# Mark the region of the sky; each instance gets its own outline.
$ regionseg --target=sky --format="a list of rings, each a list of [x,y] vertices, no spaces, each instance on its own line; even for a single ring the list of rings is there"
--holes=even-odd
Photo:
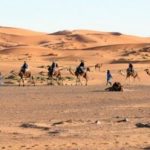
[[[150,0],[0,0],[0,26],[6,26],[23,28],[37,31],[46,32],[50,33],[62,30],[67,30],[84,29],[101,31],[116,32],[120,32],[126,34],[137,35],[142,36],[146,36],[150,37]]]

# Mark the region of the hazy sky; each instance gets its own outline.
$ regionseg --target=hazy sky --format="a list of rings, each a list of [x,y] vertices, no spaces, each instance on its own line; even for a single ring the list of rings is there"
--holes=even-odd
[[[49,32],[53,32],[66,29],[68,30],[77,29],[89,29],[103,31],[118,31],[127,34],[132,34],[146,36],[150,36],[150,0],[0,0],[0,26],[9,26],[25,28],[34,30],[39,31]]]

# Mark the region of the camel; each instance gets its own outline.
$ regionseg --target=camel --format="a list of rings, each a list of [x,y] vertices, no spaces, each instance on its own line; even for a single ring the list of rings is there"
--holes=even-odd
[[[61,70],[63,69],[59,69],[53,73],[54,72],[50,71],[48,73],[48,79],[47,81],[48,85],[53,85],[53,81],[55,77],[58,85],[63,85],[63,80],[61,74]],[[49,84],[48,80],[50,80],[51,81]],[[59,82],[60,80],[61,82],[62,83]]]
[[[85,73],[81,73],[83,74],[79,73],[76,69],[76,71],[72,71],[72,70],[70,67],[69,70],[70,74],[74,75],[75,77],[76,75],[76,86],[78,82],[82,85],[81,78],[82,76],[84,78],[86,82],[85,84],[87,87],[88,81],[88,77],[87,72],[89,71],[90,73],[90,69],[91,68],[87,67]]]
[[[23,84],[23,86],[25,86],[25,82],[24,84],[25,79],[29,78],[30,79],[32,84],[35,86],[35,82],[34,78],[31,73],[30,71],[23,72],[22,70],[21,70],[18,75],[19,75],[20,78],[19,83],[19,87],[21,84],[21,80]]]
[[[133,79],[137,79],[135,78],[140,79],[138,73],[135,71],[131,72],[127,70],[126,73],[121,70],[119,70],[119,73],[124,76],[126,76],[126,79],[130,78],[129,79],[132,77]]]
[[[105,91],[123,91],[123,87],[120,82],[115,82],[112,86],[105,89]]]
[[[138,73],[135,71],[131,72],[127,71],[126,79],[130,78],[131,77],[135,78],[134,79],[138,78],[139,79]]]
[[[146,75],[149,75],[150,77],[150,70],[148,69],[143,70],[148,74]]]
[[[99,72],[100,70],[103,65],[103,64],[98,63],[94,65],[96,66],[94,66],[95,68],[95,72],[97,68],[98,70],[99,68]]]

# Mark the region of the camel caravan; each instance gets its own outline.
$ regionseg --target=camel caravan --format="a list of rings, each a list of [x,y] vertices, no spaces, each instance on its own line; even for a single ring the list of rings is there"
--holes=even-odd
[[[96,68],[95,69],[95,71],[101,71],[103,64],[98,63],[93,66],[85,66],[85,64],[84,60],[81,60],[80,64],[74,69],[70,68],[72,67],[66,68],[68,67],[63,68],[59,67],[58,62],[57,64],[54,60],[50,66],[47,66],[47,73],[45,72],[46,79],[44,78],[39,78],[41,77],[36,78],[31,72],[29,69],[29,66],[25,60],[20,70],[18,73],[14,71],[11,71],[10,74],[11,74],[9,77],[5,78],[4,77],[0,71],[0,85],[4,85],[4,80],[7,79],[16,79],[16,82],[18,82],[19,86],[25,86],[26,84],[26,80],[30,85],[34,85],[35,86],[37,81],[41,79],[41,83],[45,81],[47,82],[47,85],[54,85],[54,81],[55,83],[56,81],[57,85],[64,85],[64,77],[62,77],[62,72],[63,70],[67,70],[72,77],[73,78],[75,78],[75,85],[88,85],[89,77],[89,72],[90,72],[92,67]],[[110,86],[104,90],[109,91],[123,91],[123,87],[120,82],[116,82],[112,83],[112,76],[110,70],[107,70],[106,79],[106,86]],[[129,63],[129,65],[126,71],[121,70],[120,69],[118,73],[123,76],[125,76],[126,80],[131,78],[140,80],[140,78],[138,72],[136,71],[135,70],[132,63]],[[150,76],[150,71],[149,69],[145,69],[146,74]],[[44,76],[44,72],[40,72],[42,73],[40,74]],[[67,77],[70,78],[71,80],[71,77]],[[84,84],[83,82],[84,80]]]

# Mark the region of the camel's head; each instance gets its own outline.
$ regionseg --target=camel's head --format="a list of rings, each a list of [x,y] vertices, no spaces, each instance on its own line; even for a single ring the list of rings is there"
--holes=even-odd
[[[73,69],[70,67],[66,69],[69,71]]]
[[[149,72],[149,69],[146,69],[143,71],[148,72]]]
[[[123,76],[126,76],[126,74],[123,70],[119,70],[118,73]]]
[[[150,70],[148,69],[143,70],[149,75],[150,75]]]
[[[103,66],[102,62],[100,65],[99,63],[99,67],[102,67]]]
[[[16,71],[12,70],[11,69],[10,73],[14,73]]]
[[[102,64],[98,63],[94,65],[96,66],[94,67],[102,67],[104,65],[101,63]]]
[[[88,67],[87,66],[87,71],[91,72],[90,71],[90,68]]]

